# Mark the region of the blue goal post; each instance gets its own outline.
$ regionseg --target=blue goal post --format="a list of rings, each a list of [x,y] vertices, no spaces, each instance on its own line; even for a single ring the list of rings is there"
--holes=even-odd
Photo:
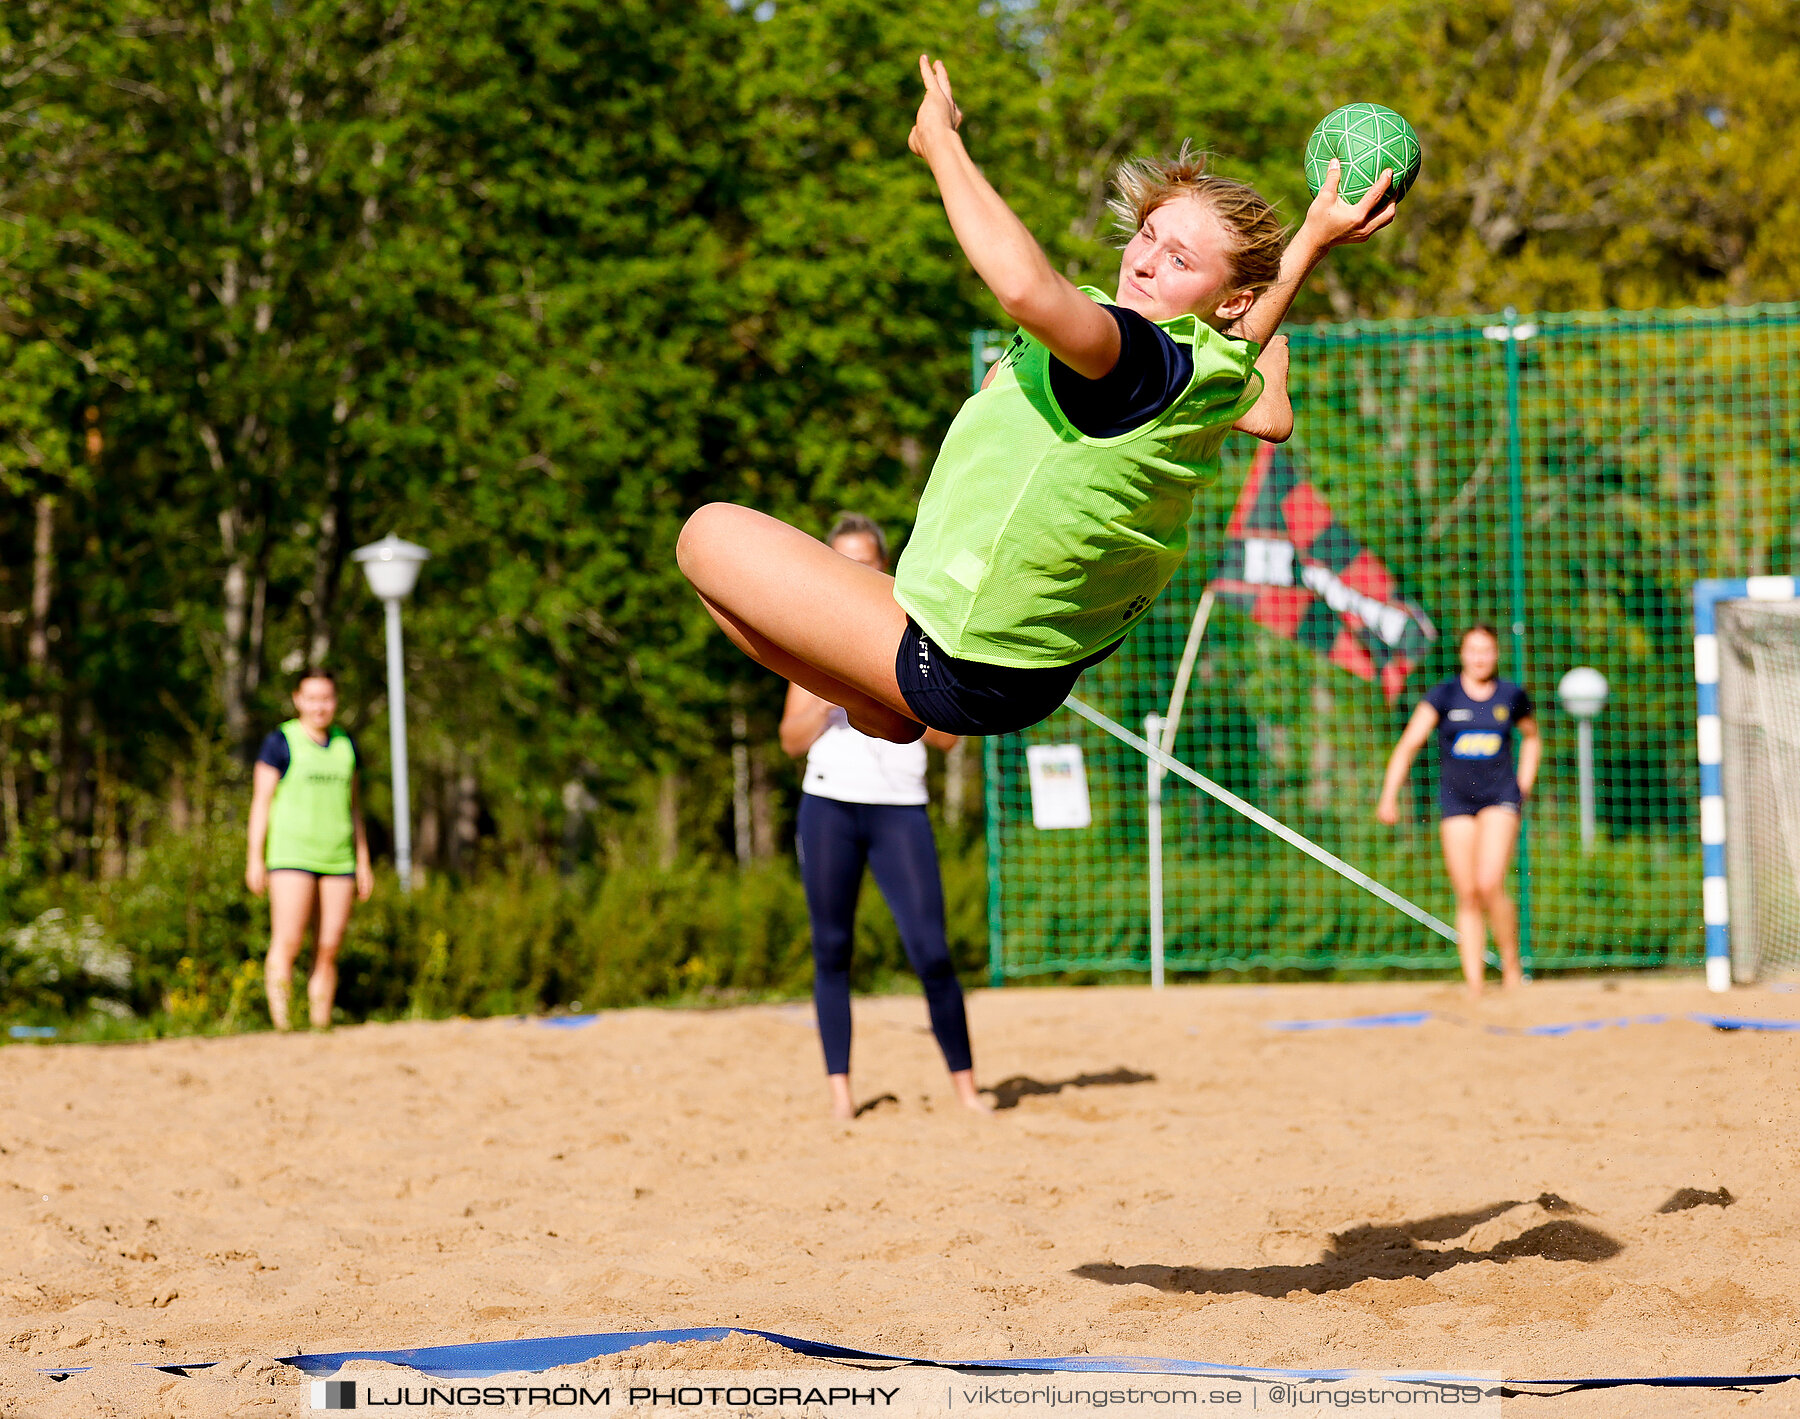
[[[1707,982],[1712,991],[1727,991],[1732,984],[1731,897],[1727,867],[1728,816],[1725,789],[1725,727],[1721,709],[1718,615],[1721,604],[1740,601],[1792,603],[1800,599],[1800,578],[1789,576],[1760,576],[1736,579],[1707,579],[1696,582],[1693,589],[1695,665],[1700,802],[1699,818],[1703,868],[1702,896]]]

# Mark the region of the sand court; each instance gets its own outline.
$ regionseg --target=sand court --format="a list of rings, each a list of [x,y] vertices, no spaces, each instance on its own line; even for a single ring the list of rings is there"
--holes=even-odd
[[[653,1328],[739,1324],[884,1352],[949,1360],[1068,1354],[1163,1356],[1265,1366],[1496,1370],[1509,1377],[1800,1371],[1799,1034],[1715,1030],[1685,1017],[1722,1008],[1697,980],[1550,981],[1472,1011],[1454,988],[1420,983],[978,991],[969,1000],[978,1077],[1003,1106],[987,1121],[956,1108],[918,997],[857,1001],[854,1067],[861,1118],[830,1123],[810,1005],[613,1012],[575,1029],[509,1019],[368,1025],[321,1036],[252,1036],[0,1051],[0,1311],[8,1338],[0,1414],[287,1412],[302,1378],[275,1355]],[[1800,1413],[1800,1382],[1754,1394],[1632,1390],[1508,1404],[1553,1414]],[[694,1368],[807,1363],[749,1342],[691,1357]],[[1800,997],[1756,990],[1729,998],[1734,1014],[1800,1019]],[[1423,1023],[1282,1032],[1275,1023],[1423,1013]],[[190,1379],[104,1367],[203,1360],[220,1368]],[[54,1384],[31,1373],[58,1364],[104,1368]],[[1556,1035],[1520,1033],[1537,1025],[1636,1020]]]

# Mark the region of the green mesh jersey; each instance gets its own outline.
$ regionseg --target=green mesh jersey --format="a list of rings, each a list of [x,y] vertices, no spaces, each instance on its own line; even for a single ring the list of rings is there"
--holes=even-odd
[[[353,873],[356,867],[352,811],[352,779],[357,765],[354,747],[348,733],[333,725],[326,746],[319,745],[296,718],[279,726],[289,748],[289,765],[281,777],[271,807],[264,861],[271,870],[301,869],[321,874]]]
[[[1219,451],[1231,424],[1248,412],[1262,388],[1254,369],[1258,345],[1225,337],[1192,315],[1157,324],[1193,352],[1194,371],[1186,390],[1167,410],[1129,434],[1090,439],[1068,422],[1051,391],[1049,350],[1023,331],[1014,339],[988,387],[965,403],[946,437],[919,505],[918,517],[896,573],[895,599],[947,656],[999,666],[1025,668],[1071,665],[1113,643],[1141,619],[1183,561],[1194,492],[1217,476]],[[1090,299],[1109,305],[1101,291],[1083,287]]]

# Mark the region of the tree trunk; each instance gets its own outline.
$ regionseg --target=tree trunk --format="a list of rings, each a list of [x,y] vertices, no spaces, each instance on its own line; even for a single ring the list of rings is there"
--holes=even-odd
[[[65,725],[62,736],[61,791],[59,797],[60,836],[64,861],[84,877],[90,870],[94,802],[91,747],[94,739],[94,712],[91,698],[83,695],[75,707],[72,725]]]
[[[451,857],[453,867],[460,871],[474,866],[476,852],[479,845],[480,802],[478,779],[472,771],[465,769],[457,778],[455,784],[455,815],[451,837]]]
[[[96,735],[94,747],[95,812],[93,834],[98,854],[97,867],[101,879],[114,880],[123,876],[125,868],[124,840],[120,830],[119,796],[116,777],[108,761],[106,736],[102,733]]]
[[[185,835],[189,830],[193,820],[192,807],[188,792],[186,777],[182,769],[178,768],[171,779],[167,809],[170,828],[178,835]]]
[[[767,860],[776,856],[773,793],[765,755],[759,752],[750,755],[750,814],[753,856],[758,860]]]
[[[587,815],[599,805],[584,783],[572,777],[563,784],[561,799],[564,811],[559,871],[563,877],[572,876],[578,869]]]
[[[27,654],[33,684],[40,687],[47,674],[49,653],[49,620],[55,580],[55,525],[57,500],[54,494],[41,493],[35,501],[35,516],[30,613]]]
[[[50,669],[50,600],[56,596],[56,493],[39,493],[36,505],[36,526],[32,527],[31,550],[31,631],[25,640],[25,663],[30,664],[32,681],[40,687]]]
[[[443,865],[443,845],[444,835],[442,829],[443,805],[437,777],[432,773],[421,773],[417,838],[414,851],[415,864],[438,868]]]
[[[732,739],[731,757],[733,777],[733,818],[735,855],[740,866],[748,865],[752,855],[751,809],[750,800],[750,763],[747,715],[742,703],[743,693],[740,686],[733,686],[731,693],[732,705],[730,723]]]
[[[680,856],[680,776],[673,772],[663,772],[658,781],[657,811],[658,867],[665,872],[673,869]]]
[[[38,783],[29,769],[32,752],[33,720],[41,724],[46,709],[50,675],[51,611],[55,593],[57,496],[43,491],[35,498],[30,601],[26,648],[27,678],[25,745],[20,758],[28,767],[22,776],[15,767],[9,730],[6,785],[8,834],[13,847],[13,871],[23,870],[23,843],[19,827],[36,793],[48,790],[54,805],[56,786],[54,770]],[[49,748],[52,765],[57,757],[55,746],[39,746]]]
[[[229,509],[219,515],[221,538],[227,557],[227,566],[222,585],[223,611],[220,700],[224,711],[227,736],[234,753],[247,739],[247,711],[244,694],[243,648],[247,624],[250,594],[248,572],[238,546],[242,514],[236,509]]]
[[[23,870],[23,848],[19,788],[14,762],[14,744],[10,726],[0,744],[0,809],[3,809],[9,872],[17,877]]]
[[[326,460],[326,500],[320,512],[314,554],[307,662],[309,667],[324,667],[328,661],[334,637],[333,616],[344,557],[344,535],[347,519],[340,504],[344,495],[342,473],[335,452]],[[340,424],[348,409],[341,398],[333,414]]]
[[[268,578],[266,568],[266,538],[265,553],[258,560],[257,570],[252,583],[244,671],[244,685],[246,697],[252,695],[260,685],[263,656]]]

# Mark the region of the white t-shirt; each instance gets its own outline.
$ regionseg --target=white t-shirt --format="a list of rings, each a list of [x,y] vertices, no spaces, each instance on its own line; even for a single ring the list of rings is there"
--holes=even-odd
[[[926,805],[926,751],[922,741],[904,745],[866,736],[850,727],[845,710],[832,706],[825,730],[810,748],[802,787],[805,793],[842,802],[904,806]]]

